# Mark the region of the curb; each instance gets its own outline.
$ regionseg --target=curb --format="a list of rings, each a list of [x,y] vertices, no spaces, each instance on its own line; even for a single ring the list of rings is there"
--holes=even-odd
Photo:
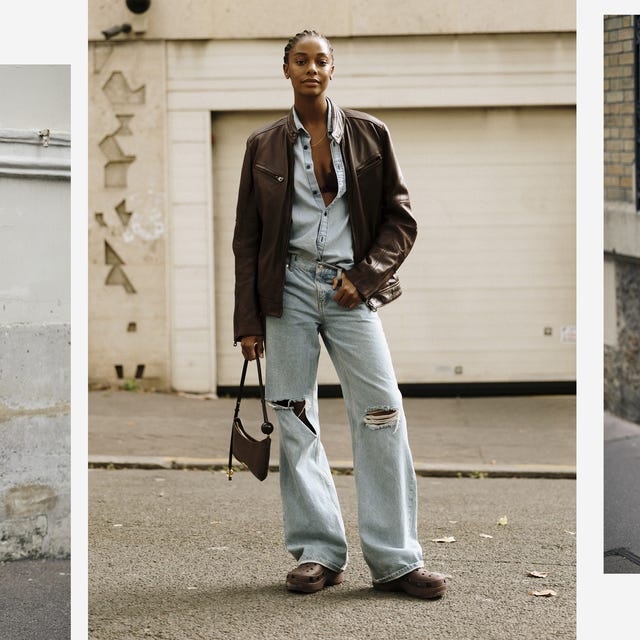
[[[576,479],[576,467],[569,465],[522,464],[504,465],[464,463],[436,463],[414,462],[416,476],[427,477],[526,478]],[[89,469],[143,469],[227,471],[228,459],[212,458],[167,457],[157,456],[116,456],[94,455],[88,457]],[[349,460],[330,462],[332,472],[338,474],[351,475],[353,471],[353,462]],[[235,463],[234,471],[246,470],[245,466]],[[270,466],[270,471],[275,472],[279,471],[279,465],[275,463]]]
[[[611,442],[617,440],[622,440],[630,438],[637,438],[640,434],[640,425],[624,419],[605,411],[604,414],[604,435],[605,443]]]

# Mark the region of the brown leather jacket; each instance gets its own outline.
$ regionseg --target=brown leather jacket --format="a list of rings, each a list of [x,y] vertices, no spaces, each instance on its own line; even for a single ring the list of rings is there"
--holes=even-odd
[[[389,133],[384,123],[365,113],[341,109],[332,103],[333,135],[340,144],[346,169],[347,193],[354,254],[354,268],[344,272],[358,290],[368,306],[374,310],[399,296],[401,292],[396,272],[412,248],[417,232],[416,220],[411,215],[409,196],[392,145]],[[235,257],[235,291],[234,338],[239,341],[242,336],[264,334],[263,320],[265,316],[281,316],[292,207],[293,171],[293,144],[297,137],[292,110],[289,115],[253,133],[248,140],[241,174],[233,246]]]

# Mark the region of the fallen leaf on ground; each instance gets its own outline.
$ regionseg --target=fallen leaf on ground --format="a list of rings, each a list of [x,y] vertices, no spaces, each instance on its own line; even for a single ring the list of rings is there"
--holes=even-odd
[[[497,524],[502,526],[506,526],[508,523],[508,521],[507,516],[502,516],[502,517],[498,519]]]
[[[490,539],[494,537],[488,534],[479,534],[480,537],[485,538],[490,538]]]
[[[549,589],[545,590],[539,591],[531,591],[530,590],[529,595],[540,597],[552,597],[557,596],[557,592],[553,590]]]
[[[430,541],[437,543],[452,543],[457,541],[454,537],[450,536],[451,537],[445,537],[437,539],[433,539]]]
[[[533,571],[529,571],[527,575],[529,576],[527,577],[542,578],[546,578],[548,575],[548,573],[544,572]]]

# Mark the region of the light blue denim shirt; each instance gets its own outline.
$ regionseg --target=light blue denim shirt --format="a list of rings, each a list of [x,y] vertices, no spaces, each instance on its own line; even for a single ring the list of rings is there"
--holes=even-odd
[[[329,206],[325,205],[314,171],[310,141],[310,135],[303,126],[294,108],[294,120],[299,134],[294,146],[294,188],[292,214],[292,224],[289,245],[290,252],[311,259],[338,266],[347,269],[353,267],[353,250],[346,189],[346,181],[344,164],[340,146],[333,137],[331,106],[329,102],[327,126],[333,165],[338,184],[338,193]]]

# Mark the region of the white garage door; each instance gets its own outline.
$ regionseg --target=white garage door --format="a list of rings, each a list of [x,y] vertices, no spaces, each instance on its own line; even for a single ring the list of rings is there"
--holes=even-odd
[[[575,380],[575,348],[562,329],[575,324],[575,110],[571,108],[406,110],[371,111],[388,124],[410,192],[420,231],[416,246],[399,273],[405,295],[381,312],[400,383],[546,381]],[[218,386],[237,385],[240,351],[232,347],[233,258],[231,249],[238,181],[246,137],[256,128],[280,116],[275,112],[213,114],[214,219]],[[323,356],[318,382],[331,385],[338,382],[327,358]]]

